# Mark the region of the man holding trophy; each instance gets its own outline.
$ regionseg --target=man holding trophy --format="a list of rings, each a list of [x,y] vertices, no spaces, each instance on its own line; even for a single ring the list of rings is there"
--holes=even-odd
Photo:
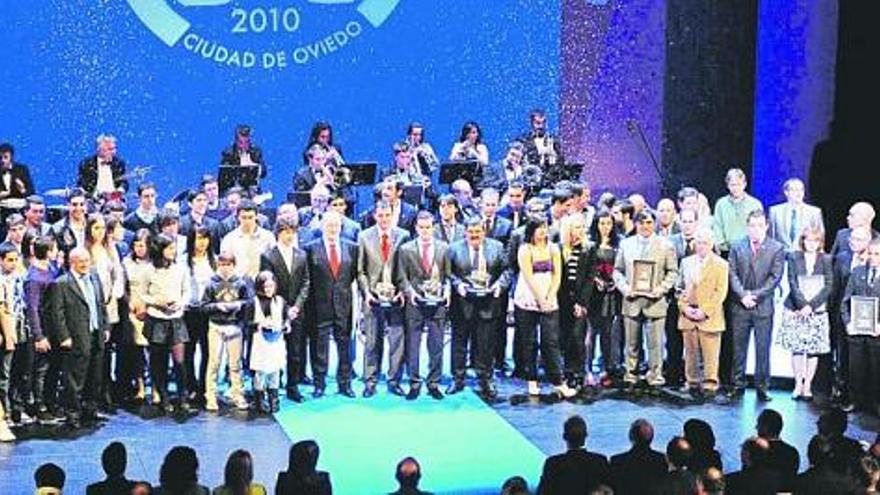
[[[493,384],[491,366],[492,352],[492,333],[499,318],[503,318],[506,307],[506,300],[502,301],[501,296],[510,286],[510,277],[503,245],[497,241],[486,238],[483,223],[479,216],[466,220],[466,238],[452,244],[449,249],[450,280],[454,291],[455,312],[452,341],[452,362],[453,382],[447,390],[450,395],[464,390],[467,345],[471,334],[475,334],[476,346],[474,359],[480,382],[480,393],[490,400],[498,396]]]
[[[404,358],[403,310],[404,294],[399,290],[402,286],[396,266],[400,246],[409,240],[409,232],[392,225],[392,206],[387,202],[379,199],[374,208],[375,225],[363,231],[358,239],[358,285],[364,298],[365,308],[365,351],[364,378],[366,385],[363,395],[367,398],[374,396],[382,355],[382,340],[387,332],[389,343],[388,387],[390,393],[401,396],[405,394],[399,383],[401,378]]]
[[[637,234],[623,240],[617,254],[613,279],[623,297],[622,311],[624,318],[625,342],[625,369],[624,382],[634,384],[638,381],[637,371],[642,325],[646,327],[648,350],[648,371],[646,379],[649,386],[658,387],[665,384],[662,369],[663,340],[668,301],[665,296],[676,283],[678,272],[677,260],[673,246],[665,239],[655,234],[654,228],[655,218],[653,213],[646,209],[636,214]]]
[[[871,240],[868,250],[868,264],[855,267],[848,281],[841,306],[842,318],[846,328],[849,359],[850,398],[856,409],[876,415],[880,414],[880,326],[878,312],[878,300],[880,300],[880,240]]]
[[[405,310],[406,332],[406,358],[410,384],[407,400],[414,400],[419,396],[422,380],[420,374],[420,353],[423,331],[427,333],[427,345],[429,357],[429,370],[427,378],[427,389],[430,396],[438,401],[444,397],[439,389],[442,367],[443,337],[447,311],[450,302],[449,265],[447,254],[448,244],[434,238],[434,219],[431,213],[423,210],[417,215],[416,224],[417,238],[404,244],[400,249],[398,262],[399,278],[403,284],[402,289],[408,300]]]

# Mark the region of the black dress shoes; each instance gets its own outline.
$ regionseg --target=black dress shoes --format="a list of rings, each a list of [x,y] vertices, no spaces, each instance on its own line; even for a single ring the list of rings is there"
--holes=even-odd
[[[770,397],[766,391],[762,389],[758,389],[757,392],[757,399],[761,402],[768,402],[772,401],[772,397]]]
[[[286,397],[290,400],[297,403],[303,403],[303,397],[298,388],[299,387],[293,386],[295,387],[288,388],[286,392]]]
[[[442,400],[444,397],[442,393],[439,389],[438,387],[429,387],[427,391],[429,396],[436,400]]]
[[[399,396],[404,396],[408,395],[406,393],[401,386],[397,384],[392,384],[394,385],[389,385],[388,388],[389,393]]]
[[[366,398],[370,398],[374,396],[376,392],[375,388],[375,384],[370,384],[368,383],[365,388],[363,392],[363,397]]]
[[[355,398],[356,396],[352,389],[350,385],[348,385],[340,387],[339,392],[340,394],[349,398]]]
[[[453,395],[458,393],[464,390],[464,383],[459,381],[455,381],[450,384],[446,391],[446,395]]]
[[[497,398],[498,394],[497,390],[491,385],[487,385],[480,388],[480,394],[485,398],[489,400],[493,400],[493,399]]]
[[[406,396],[406,400],[410,401],[415,400],[419,397],[420,393],[420,387],[418,386],[411,386],[409,391]]]
[[[324,396],[325,395],[325,391],[324,387],[318,387],[316,386],[312,393],[312,397],[315,398],[320,398]]]

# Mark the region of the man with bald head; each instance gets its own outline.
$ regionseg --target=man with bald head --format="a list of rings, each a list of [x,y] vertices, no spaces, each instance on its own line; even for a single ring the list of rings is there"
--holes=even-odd
[[[638,494],[644,492],[645,487],[651,486],[668,472],[668,467],[664,454],[650,448],[654,437],[654,428],[648,420],[641,418],[632,423],[629,430],[629,439],[632,446],[628,451],[611,457],[610,465],[611,475],[611,484],[616,494]]]
[[[871,230],[872,238],[880,237],[880,233],[871,227],[876,214],[874,207],[869,203],[861,201],[852,205],[847,216],[847,227],[839,230],[836,234],[830,253],[832,257],[837,255],[839,252],[848,250],[849,244],[849,239],[853,230],[860,227],[865,227]]]
[[[48,300],[50,328],[52,333],[52,345],[60,350],[62,363],[63,397],[68,413],[67,424],[74,428],[80,428],[82,419],[89,422],[100,419],[96,412],[98,393],[102,388],[104,344],[110,336],[101,284],[92,269],[92,259],[87,249],[76,246],[69,254],[69,271],[60,277],[51,285],[47,295]]]
[[[420,465],[416,459],[412,457],[406,457],[397,464],[395,477],[399,484],[399,489],[390,495],[427,495],[430,493],[418,489],[418,484],[421,477],[421,472]]]

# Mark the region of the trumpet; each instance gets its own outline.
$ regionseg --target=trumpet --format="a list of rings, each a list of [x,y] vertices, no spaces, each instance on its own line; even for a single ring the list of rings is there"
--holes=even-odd
[[[555,165],[558,157],[554,145],[554,139],[547,134],[544,134],[542,138],[536,138],[535,143],[540,159],[540,165],[544,166]]]
[[[327,163],[322,171],[322,175],[327,186],[334,189],[346,186],[350,184],[352,179],[350,168],[339,165],[328,164]]]

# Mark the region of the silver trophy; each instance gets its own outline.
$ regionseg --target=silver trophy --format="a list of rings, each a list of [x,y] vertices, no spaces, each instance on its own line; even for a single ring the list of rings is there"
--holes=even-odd
[[[394,305],[394,299],[397,293],[397,290],[391,280],[391,272],[389,264],[383,265],[382,278],[380,282],[376,284],[374,292],[377,299],[381,307],[390,307]]]
[[[485,259],[481,257],[476,268],[471,273],[467,278],[470,286],[467,290],[468,293],[475,296],[486,296],[490,291],[489,284],[491,277],[487,269]]]
[[[432,269],[431,277],[420,284],[419,290],[421,291],[421,295],[417,297],[418,302],[424,306],[437,306],[445,302],[444,291],[444,287],[441,281],[438,268],[435,264]]]

